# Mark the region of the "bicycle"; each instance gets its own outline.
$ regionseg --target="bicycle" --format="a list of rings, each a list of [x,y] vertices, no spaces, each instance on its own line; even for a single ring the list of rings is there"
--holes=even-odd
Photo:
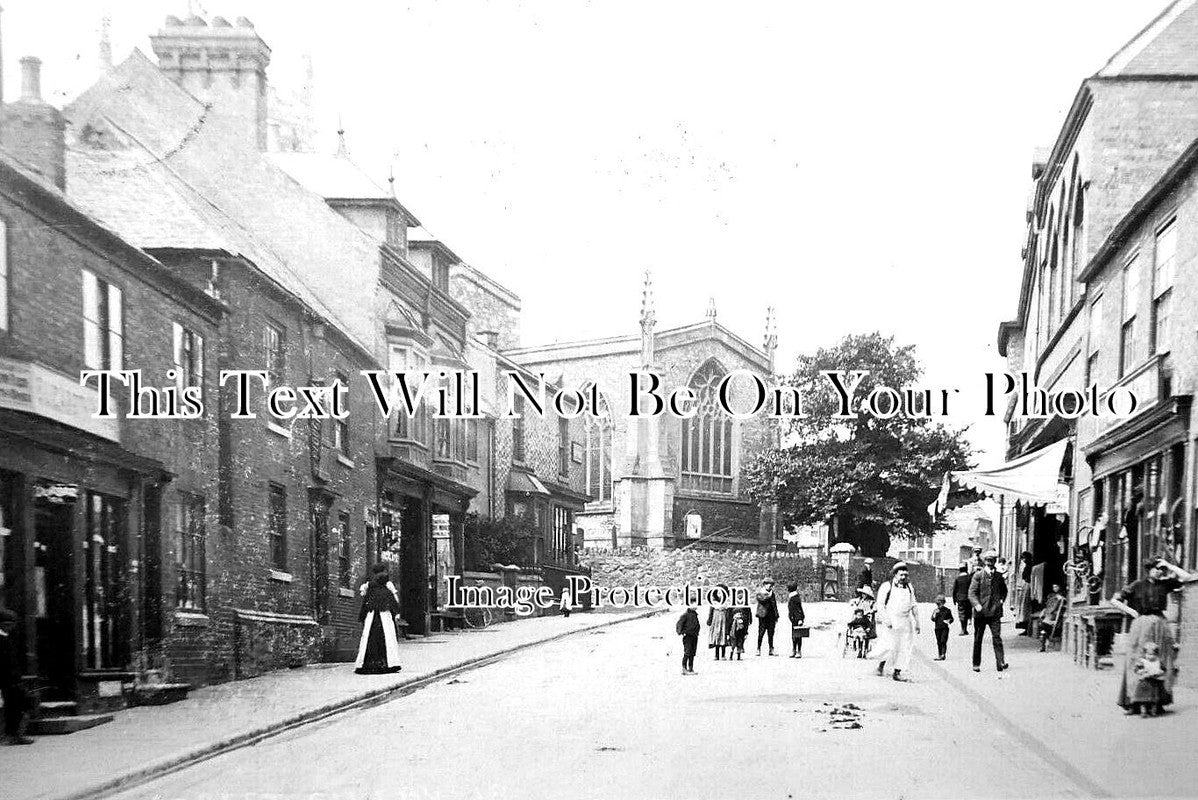
[[[482,629],[491,625],[494,620],[493,613],[489,607],[483,607],[481,608],[470,608],[464,609],[464,620],[467,626],[473,629]]]

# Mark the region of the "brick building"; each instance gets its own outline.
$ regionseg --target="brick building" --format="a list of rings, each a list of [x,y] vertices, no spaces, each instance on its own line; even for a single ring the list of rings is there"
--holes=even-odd
[[[212,25],[171,23],[152,39],[161,68],[136,51],[67,107],[73,137],[67,161],[80,203],[193,285],[223,299],[229,311],[207,352],[220,370],[265,370],[271,386],[345,385],[349,416],[337,422],[268,415],[260,382],[251,380],[249,418],[234,418],[238,388],[233,380],[210,392],[219,409],[215,446],[217,488],[206,496],[200,512],[208,535],[208,587],[204,601],[165,602],[159,629],[162,663],[172,674],[197,683],[255,674],[261,670],[352,654],[358,637],[356,588],[362,580],[377,527],[375,445],[384,428],[359,371],[378,367],[372,300],[380,266],[379,248],[316,196],[302,189],[259,149],[266,141],[261,103],[269,51],[246,20],[233,26],[215,19]],[[191,59],[198,52],[212,57],[201,64]]]
[[[26,59],[23,98],[0,110],[0,443],[0,602],[20,615],[17,638],[27,674],[38,676],[50,690],[45,699],[75,699],[84,708],[123,703],[133,689],[132,678],[160,658],[164,609],[204,604],[210,586],[205,573],[220,561],[208,552],[217,492],[217,410],[213,402],[194,419],[128,419],[129,393],[119,386],[113,393],[117,418],[95,419],[97,389],[80,386],[81,369],[142,369],[147,387],[198,387],[209,399],[215,395],[217,362],[212,356],[228,307],[95,218],[75,201],[65,165],[63,115],[40,99],[37,59]],[[148,412],[155,399],[148,392],[137,401]]]
[[[1102,397],[1127,388],[1141,401],[1137,413],[1128,419],[1009,418],[1008,458],[1018,463],[1035,461],[1035,453],[1064,452],[1056,477],[1068,487],[1057,502],[1037,503],[1016,495],[1003,497],[1000,548],[1012,558],[1027,550],[1042,573],[1029,588],[1035,593],[1057,580],[1068,584],[1073,617],[1093,614],[1093,606],[1142,573],[1141,560],[1151,554],[1167,555],[1193,568],[1194,428],[1189,399],[1194,390],[1194,270],[1188,178],[1198,118],[1198,6],[1183,0],[1171,5],[1081,85],[1052,149],[1035,160],[1017,318],[999,326],[999,347],[1011,371],[1028,371],[1036,385],[1051,392],[1096,384]]]

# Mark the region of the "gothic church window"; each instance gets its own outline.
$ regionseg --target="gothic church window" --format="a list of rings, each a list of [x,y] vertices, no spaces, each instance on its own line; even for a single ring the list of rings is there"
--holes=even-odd
[[[696,415],[682,422],[681,462],[682,486],[684,490],[731,494],[733,490],[732,478],[733,421],[718,405],[718,389],[727,372],[715,361],[710,359],[695,373],[689,384],[696,397]]]

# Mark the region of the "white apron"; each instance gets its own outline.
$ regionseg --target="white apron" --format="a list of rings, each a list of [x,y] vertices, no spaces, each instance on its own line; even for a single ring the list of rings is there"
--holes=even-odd
[[[884,619],[890,621],[890,627],[879,624],[880,647],[875,654],[878,659],[890,663],[893,669],[902,671],[907,669],[912,656],[915,640],[915,620],[914,615],[917,611],[914,594],[910,586],[905,588],[893,587],[888,583],[879,588],[879,623]],[[889,600],[883,604],[884,598]],[[888,592],[890,597],[886,598]]]
[[[376,613],[380,613],[385,645],[387,667],[400,666],[398,641],[394,619],[390,611],[376,612],[371,610],[367,612],[363,627],[355,667],[363,668],[370,633]]]

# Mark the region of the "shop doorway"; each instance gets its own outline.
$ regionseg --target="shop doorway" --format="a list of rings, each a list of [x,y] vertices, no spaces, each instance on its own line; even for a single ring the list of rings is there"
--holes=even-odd
[[[35,623],[34,643],[39,674],[56,690],[72,691],[76,668],[74,647],[75,633],[73,565],[72,561],[74,524],[79,487],[73,485],[40,482],[34,485],[34,543],[33,596]]]
[[[402,614],[414,633],[427,634],[426,616],[429,608],[430,573],[424,527],[424,506],[421,501],[411,498],[405,498],[400,516],[401,564],[401,588]]]

